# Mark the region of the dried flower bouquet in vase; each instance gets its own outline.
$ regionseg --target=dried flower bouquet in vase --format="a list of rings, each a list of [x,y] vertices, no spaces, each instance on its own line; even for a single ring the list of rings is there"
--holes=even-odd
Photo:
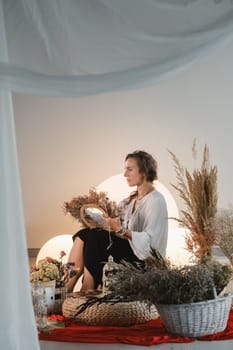
[[[64,251],[60,251],[60,255],[58,260],[51,257],[47,257],[39,261],[37,265],[31,267],[30,276],[30,281],[32,285],[39,282],[44,286],[45,290],[45,302],[48,309],[48,313],[61,313],[62,309],[62,304],[66,296],[66,282],[78,272],[74,267],[74,263],[70,262],[66,263],[63,262],[63,259],[66,254]]]

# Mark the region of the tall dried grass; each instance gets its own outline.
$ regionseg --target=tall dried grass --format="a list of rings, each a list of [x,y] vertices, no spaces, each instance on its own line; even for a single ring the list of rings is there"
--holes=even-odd
[[[177,183],[176,185],[172,185],[184,203],[185,209],[181,210],[180,214],[180,218],[173,218],[179,222],[181,226],[187,228],[187,233],[185,238],[187,250],[200,262],[204,262],[210,258],[212,253],[212,247],[216,240],[216,230],[215,219],[217,211],[217,202],[218,198],[217,191],[217,167],[209,165],[209,148],[205,144],[203,153],[203,157],[200,169],[194,169],[192,173],[182,166],[179,160],[173,152],[168,151],[170,154],[174,163],[174,168],[176,173]],[[195,158],[196,154],[195,142],[193,145],[192,152],[193,157]]]

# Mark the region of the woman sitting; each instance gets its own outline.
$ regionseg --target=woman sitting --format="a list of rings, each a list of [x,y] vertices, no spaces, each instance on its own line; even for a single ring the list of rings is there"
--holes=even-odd
[[[101,287],[102,283],[102,273],[103,267],[107,260],[109,255],[113,256],[115,262],[119,262],[122,260],[143,264],[145,259],[150,256],[151,249],[157,249],[165,257],[166,251],[168,232],[168,218],[166,201],[161,193],[155,189],[153,182],[157,179],[157,163],[151,155],[143,151],[136,151],[126,156],[124,174],[129,186],[138,188],[129,197],[120,202],[118,209],[118,214],[116,217],[116,209],[114,206],[103,193],[98,194],[93,190],[92,197],[98,196],[98,200],[88,197],[89,203],[97,201],[107,214],[102,216],[105,222],[104,229],[96,227],[92,228],[82,227],[73,237],[74,243],[70,253],[68,261],[75,261],[75,266],[79,268],[78,274],[71,279],[67,285],[68,291],[71,292],[81,275],[83,275],[82,286],[81,290],[92,290]],[[79,200],[85,196],[76,198],[76,202],[65,203],[65,210],[74,216],[74,209],[79,211],[84,201]],[[101,195],[104,205],[101,206]],[[79,198],[78,205],[77,207],[77,199]]]

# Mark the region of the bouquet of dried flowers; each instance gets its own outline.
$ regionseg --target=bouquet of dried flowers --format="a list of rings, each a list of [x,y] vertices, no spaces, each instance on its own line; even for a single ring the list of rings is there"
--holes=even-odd
[[[110,217],[114,217],[118,216],[118,212],[117,205],[115,201],[112,201],[108,198],[107,193],[101,191],[99,194],[95,188],[91,188],[88,195],[80,195],[76,197],[75,197],[69,202],[65,202],[64,205],[63,209],[65,214],[69,213],[70,215],[76,219],[77,219],[82,222],[82,207],[88,205],[88,204],[93,205],[95,205],[101,209]],[[85,225],[85,222],[82,223]]]
[[[216,226],[215,221],[217,210],[217,201],[218,197],[217,192],[217,166],[209,166],[209,148],[205,144],[202,162],[200,169],[194,169],[192,173],[182,166],[180,162],[173,152],[169,151],[169,152],[173,159],[177,180],[177,185],[172,185],[178,193],[185,205],[185,209],[181,211],[181,218],[174,218],[184,227],[188,229],[185,238],[187,250],[200,262],[204,262],[211,257],[213,244],[216,242]],[[194,140],[192,151],[194,159],[196,156],[196,148]]]
[[[74,267],[74,263],[72,262],[64,263],[63,261],[63,257],[67,254],[63,251],[61,251],[60,254],[59,260],[50,257],[46,257],[46,258],[39,261],[37,265],[38,266],[33,266],[31,267],[30,276],[30,282],[34,282],[38,280],[43,282],[47,282],[53,280],[57,281],[56,282],[56,286],[61,287],[59,286],[64,286],[67,281],[77,273],[77,271]]]

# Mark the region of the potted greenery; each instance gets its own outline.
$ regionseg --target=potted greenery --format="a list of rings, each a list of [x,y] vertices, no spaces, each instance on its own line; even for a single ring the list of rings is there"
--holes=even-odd
[[[224,265],[214,260],[212,254],[213,245],[216,241],[217,233],[216,217],[217,211],[217,167],[209,165],[209,149],[205,144],[201,169],[196,169],[191,173],[181,165],[175,154],[169,151],[174,163],[177,180],[177,184],[173,186],[184,203],[184,207],[178,220],[181,226],[187,228],[186,239],[186,247],[193,257],[192,264],[183,266],[174,266],[162,258],[158,252],[152,250],[152,257],[146,260],[145,268],[138,268],[126,262],[122,262],[120,270],[110,283],[109,287],[113,295],[119,295],[132,300],[146,300],[157,307],[160,316],[169,332],[181,336],[197,337],[206,334],[212,334],[225,329],[229,314],[232,300],[231,296],[218,296],[232,276],[232,269],[230,265]],[[193,150],[193,155],[197,154],[194,143]]]
[[[132,300],[147,301],[149,305],[156,305],[158,311],[161,318],[169,333],[181,336],[197,337],[206,334],[212,334],[225,329],[231,305],[231,296],[217,297],[228,282],[232,274],[232,270],[229,265],[222,265],[216,261],[212,260],[207,263],[198,263],[182,266],[171,265],[169,261],[165,261],[156,251],[152,251],[152,257],[146,260],[146,266],[143,268],[136,267],[126,262],[120,263],[120,270],[109,284],[109,289],[112,295],[119,295],[127,300]]]

